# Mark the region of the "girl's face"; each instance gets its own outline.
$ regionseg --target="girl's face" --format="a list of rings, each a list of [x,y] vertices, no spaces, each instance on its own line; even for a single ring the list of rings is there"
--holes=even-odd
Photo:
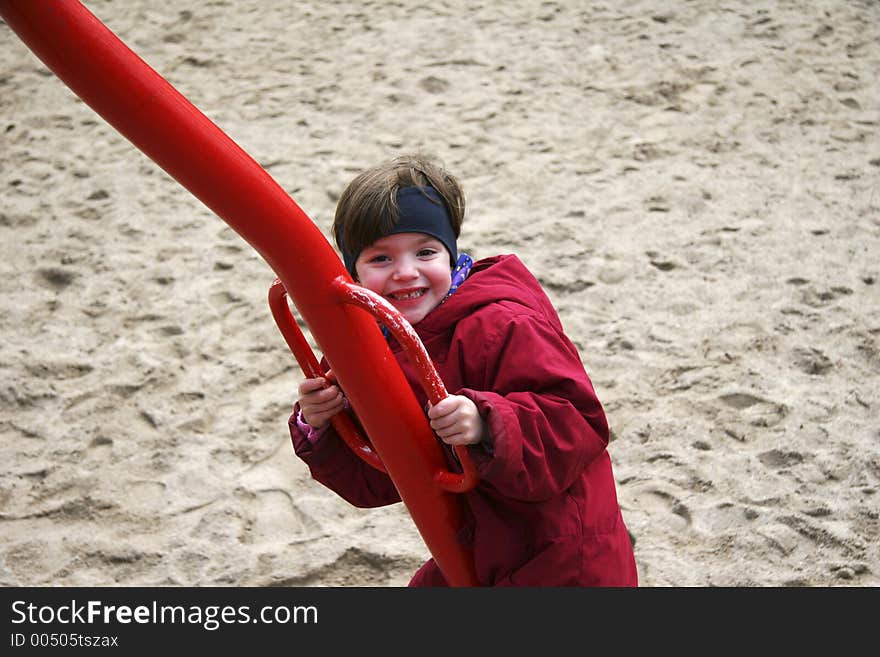
[[[439,240],[423,233],[410,232],[389,235],[375,241],[360,253],[355,263],[355,268],[361,285],[385,297],[400,311],[411,325],[415,325],[440,303],[447,294],[451,285],[450,253]]]

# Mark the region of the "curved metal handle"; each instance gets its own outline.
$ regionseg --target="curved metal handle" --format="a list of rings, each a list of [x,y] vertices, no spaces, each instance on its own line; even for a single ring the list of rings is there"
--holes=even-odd
[[[361,286],[349,282],[342,277],[337,277],[333,282],[333,287],[340,292],[343,301],[357,306],[372,314],[395,336],[418,374],[421,384],[431,403],[435,404],[447,397],[448,393],[416,331],[396,308],[381,296]],[[467,492],[476,486],[478,479],[476,468],[465,445],[454,445],[453,450],[462,467],[462,473],[440,471],[434,476],[435,483],[443,490],[456,493]]]
[[[323,378],[330,382],[296,322],[287,303],[287,293],[280,279],[275,279],[269,290],[269,303],[274,319],[304,374],[310,378]],[[378,454],[356,426],[348,413],[339,413],[330,420],[332,425],[353,452],[369,465],[378,470],[387,472]]]

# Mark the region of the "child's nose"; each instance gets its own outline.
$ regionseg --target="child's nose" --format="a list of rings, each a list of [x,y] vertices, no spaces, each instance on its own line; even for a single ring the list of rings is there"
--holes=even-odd
[[[404,279],[413,278],[418,276],[418,270],[414,263],[408,260],[403,260],[398,263],[394,273],[395,278],[400,279]]]

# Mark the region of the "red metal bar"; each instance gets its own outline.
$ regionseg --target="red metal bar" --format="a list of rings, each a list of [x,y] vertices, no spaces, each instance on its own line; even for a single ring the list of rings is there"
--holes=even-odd
[[[452,585],[473,586],[477,584],[471,553],[455,539],[465,519],[461,497],[441,490],[432,479],[445,465],[442,452],[401,370],[397,366],[372,316],[339,300],[332,281],[340,277],[351,279],[323,234],[281,187],[245,152],[76,0],[0,0],[0,15],[28,47],[89,106],[206,205],[256,249],[280,279],[334,371],[441,571]]]

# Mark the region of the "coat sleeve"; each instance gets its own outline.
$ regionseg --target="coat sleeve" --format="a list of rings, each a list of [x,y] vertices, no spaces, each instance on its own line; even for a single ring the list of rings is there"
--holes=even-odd
[[[560,329],[543,317],[527,313],[510,316],[509,321],[476,321],[472,327],[477,333],[460,337],[483,346],[467,366],[471,375],[465,378],[484,384],[457,391],[473,400],[488,424],[492,442],[491,455],[482,450],[471,449],[481,480],[504,496],[526,501],[538,501],[552,497],[569,488],[587,465],[607,448],[609,432],[604,412],[581,362],[576,348]],[[486,339],[475,342],[480,334]]]
[[[366,508],[383,506],[399,502],[401,498],[389,476],[367,464],[351,451],[332,426],[313,443],[303,434],[296,421],[298,410],[297,406],[288,423],[295,454],[306,463],[313,478],[356,507]]]

